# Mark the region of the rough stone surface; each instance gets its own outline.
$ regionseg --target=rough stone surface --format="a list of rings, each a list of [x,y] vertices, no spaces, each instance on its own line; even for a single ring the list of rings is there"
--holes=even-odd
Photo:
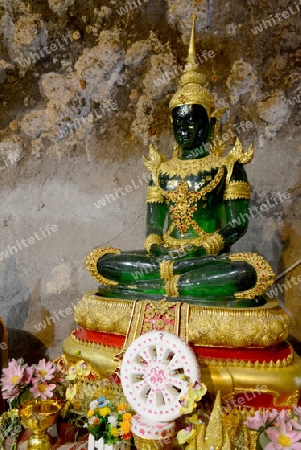
[[[69,6],[73,5],[74,4],[74,0],[62,0],[64,1],[58,0],[48,0],[49,6],[56,14],[60,16],[61,15],[68,10]]]
[[[274,137],[283,124],[288,121],[290,114],[288,103],[283,92],[278,93],[278,92],[260,100],[258,108],[258,112],[259,118],[265,122],[267,126],[266,125],[265,132],[267,137],[270,138]]]
[[[234,246],[233,251],[256,251],[270,261],[278,277],[273,293],[291,317],[291,339],[297,346],[301,340],[300,313],[301,245],[300,130],[301,120],[299,14],[291,14],[279,23],[262,23],[293,4],[290,0],[274,3],[234,0],[230,2],[219,0],[188,2],[169,0],[135,1],[129,6],[118,0],[102,5],[94,1],[53,0],[42,1],[0,0],[0,154],[1,186],[0,313],[9,327],[10,357],[23,356],[37,360],[38,356],[56,357],[60,354],[62,341],[74,328],[73,307],[84,291],[98,286],[84,268],[83,261],[90,250],[99,245],[111,245],[125,250],[142,248],[145,228],[147,176],[141,159],[151,141],[169,158],[172,154],[173,141],[168,106],[185,62],[193,12],[197,14],[197,51],[202,69],[207,78],[207,88],[213,93],[217,107],[227,105],[229,109],[222,119],[219,134],[227,134],[227,149],[235,143],[229,130],[240,138],[245,148],[254,141],[255,153],[253,161],[246,168],[253,191],[248,233]],[[116,195],[127,186],[132,186],[124,196]]]
[[[229,76],[226,83],[229,89],[230,93],[230,100],[231,104],[236,104],[239,100],[241,95],[249,93],[251,100],[255,101],[257,99],[258,83],[258,79],[256,70],[250,64],[241,60],[235,62],[232,68]]]

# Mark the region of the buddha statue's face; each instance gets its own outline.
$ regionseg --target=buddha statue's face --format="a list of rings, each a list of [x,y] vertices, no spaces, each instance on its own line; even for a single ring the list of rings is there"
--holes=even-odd
[[[173,129],[176,142],[184,149],[193,149],[205,143],[208,136],[209,126],[209,120],[206,111],[203,106],[195,104],[188,104],[175,107],[172,111]]]

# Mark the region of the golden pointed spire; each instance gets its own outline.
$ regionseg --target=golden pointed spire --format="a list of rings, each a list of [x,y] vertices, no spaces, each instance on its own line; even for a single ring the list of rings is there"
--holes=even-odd
[[[189,45],[188,56],[186,62],[185,68],[180,81],[180,85],[182,86],[172,97],[169,106],[171,110],[175,107],[186,104],[198,104],[203,106],[207,113],[209,120],[214,110],[214,100],[212,95],[205,89],[204,85],[206,81],[206,77],[202,74],[200,65],[199,65],[196,51],[195,38],[195,24],[197,16],[193,14],[193,22]]]
[[[218,391],[208,425],[202,424],[198,431],[197,436],[197,446],[198,450],[222,450],[223,443],[223,435],[222,414],[221,395],[220,391]],[[227,446],[227,436],[226,438],[226,446],[223,450],[229,450]]]
[[[189,45],[189,50],[187,60],[186,60],[188,64],[193,64],[198,66],[198,62],[197,58],[195,40],[195,25],[197,18],[197,17],[194,13],[193,18],[193,23],[192,28]]]
[[[222,416],[221,395],[220,391],[218,391],[214,404],[213,410],[210,417],[210,420],[207,426],[206,433],[206,449],[210,449],[212,448],[215,450],[221,450],[223,442],[223,435]]]
[[[231,442],[230,438],[229,433],[226,433],[225,440],[224,438],[224,443],[222,447],[222,450],[231,450]]]

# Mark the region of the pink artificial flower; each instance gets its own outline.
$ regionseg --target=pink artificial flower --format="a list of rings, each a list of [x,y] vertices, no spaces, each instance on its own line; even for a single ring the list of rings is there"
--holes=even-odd
[[[301,407],[294,407],[294,412],[298,417],[299,415],[300,420],[301,418]]]
[[[294,429],[299,430],[301,430],[301,407],[294,407],[294,411],[293,409],[295,415],[295,419],[291,419],[291,423],[292,423]]]
[[[53,374],[56,370],[56,368],[51,362],[47,362],[47,364],[45,359],[43,359],[39,361],[37,366],[35,366],[34,371],[35,378],[39,380],[52,380],[53,376]]]
[[[276,411],[278,410],[273,409],[272,412],[274,412],[275,411],[277,415],[276,416],[276,420],[273,422],[273,426],[279,428],[279,427],[282,422],[286,422],[289,420],[288,411],[287,409],[283,409],[279,412]]]
[[[270,424],[271,424],[276,417],[277,415],[277,410],[273,409],[271,413],[267,413],[264,409],[261,414],[259,411],[256,411],[254,417],[248,417],[246,422],[243,423],[250,429],[258,431],[261,428],[265,428]]]
[[[24,373],[22,379],[22,385],[25,386],[31,383],[33,374],[33,370],[32,367],[28,367],[27,364],[24,367]]]
[[[279,425],[279,430],[275,428],[270,428],[266,430],[266,434],[271,441],[265,448],[265,450],[301,450],[301,432],[296,431],[292,430],[292,424],[289,422],[285,423],[283,420]]]
[[[19,393],[20,395],[20,390],[19,386],[17,386],[15,387],[9,391],[4,391],[3,389],[2,393],[3,399],[9,400],[11,401],[18,397]]]
[[[48,398],[52,398],[53,396],[53,391],[57,385],[53,384],[48,384],[42,381],[38,380],[33,380],[33,386],[30,390],[30,391],[33,395],[34,399],[35,398],[41,397],[42,400],[46,400]]]
[[[9,362],[8,367],[3,369],[3,374],[1,380],[2,386],[3,384],[2,390],[5,391],[11,391],[18,385],[20,385],[22,379],[24,374],[24,367],[22,367],[22,360],[20,360],[20,363],[14,359],[11,359],[13,360]]]
[[[291,418],[289,421],[292,426],[293,429],[297,431],[301,431],[301,424],[297,421],[296,420]]]

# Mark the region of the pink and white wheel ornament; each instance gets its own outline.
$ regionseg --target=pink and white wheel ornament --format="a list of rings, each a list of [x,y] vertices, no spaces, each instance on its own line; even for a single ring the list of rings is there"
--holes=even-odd
[[[189,382],[199,381],[200,375],[197,359],[191,349],[182,339],[175,335],[167,332],[152,331],[138,337],[129,347],[124,355],[120,373],[123,390],[128,402],[139,415],[152,421],[172,421],[180,416],[180,398],[187,394]]]

